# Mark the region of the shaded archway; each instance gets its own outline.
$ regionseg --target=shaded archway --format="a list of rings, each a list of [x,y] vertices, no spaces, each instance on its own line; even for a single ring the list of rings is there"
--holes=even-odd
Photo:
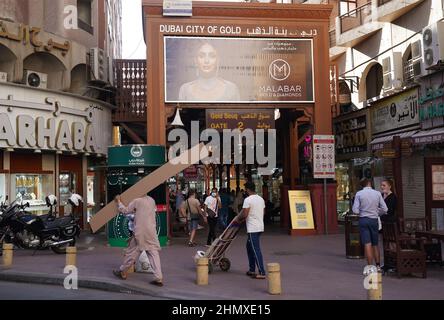
[[[8,80],[12,82],[14,71],[14,69],[17,58],[13,52],[7,47],[1,44],[0,45],[0,72],[4,72],[8,74]]]
[[[42,73],[47,74],[47,89],[60,90],[64,89],[64,85],[66,74],[66,69],[64,65],[58,58],[53,55],[49,53],[43,52],[38,52],[30,55],[24,59],[23,66],[24,70],[30,70]]]
[[[367,66],[363,72],[361,78],[359,92],[359,101],[363,101],[379,96],[381,92],[383,84],[383,76],[382,67],[379,63],[375,62],[370,62]]]
[[[86,64],[77,64],[71,71],[71,81],[70,92],[77,94],[82,94],[86,91],[88,79],[87,78],[87,68]]]

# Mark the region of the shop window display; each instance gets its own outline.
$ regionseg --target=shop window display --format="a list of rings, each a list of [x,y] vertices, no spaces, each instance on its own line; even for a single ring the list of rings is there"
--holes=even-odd
[[[6,175],[4,174],[0,174],[0,202],[3,201],[5,201],[6,197]]]
[[[45,201],[45,197],[50,194],[53,194],[53,174],[13,174],[11,177],[11,192],[12,198],[15,198],[24,202],[28,202],[30,205],[29,211],[30,211],[36,214],[43,214],[47,213],[47,207]]]

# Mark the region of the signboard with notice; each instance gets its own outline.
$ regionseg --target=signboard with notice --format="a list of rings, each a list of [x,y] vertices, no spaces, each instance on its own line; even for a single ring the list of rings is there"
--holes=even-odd
[[[292,229],[300,229],[304,230],[311,229],[315,229],[314,225],[314,221],[310,193],[310,191],[306,190],[300,190],[294,191],[288,191],[289,195],[289,200],[291,216]]]
[[[233,130],[234,129],[240,129],[241,131],[245,129],[250,129],[254,130],[258,129],[262,129],[266,130],[275,128],[274,111],[272,110],[237,110],[225,109],[221,110],[215,109],[206,109],[206,127],[220,131],[227,129]]]
[[[314,135],[313,140],[313,159],[314,165],[313,171],[315,179],[335,179],[335,135]]]
[[[372,105],[371,109],[372,123],[372,134],[375,134],[398,129],[410,126],[419,125],[418,90],[419,89],[415,88],[391,97],[378,101]]]
[[[166,16],[192,16],[192,0],[164,0],[163,3],[163,15]]]

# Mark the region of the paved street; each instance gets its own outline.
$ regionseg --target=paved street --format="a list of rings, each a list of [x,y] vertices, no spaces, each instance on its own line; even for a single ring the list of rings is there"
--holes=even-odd
[[[115,293],[97,290],[93,290],[81,288],[77,290],[66,290],[60,286],[48,285],[30,284],[6,282],[0,282],[0,300],[157,300],[153,297],[119,293]]]
[[[103,235],[94,236],[83,234],[78,245],[78,256],[79,278],[91,279],[113,284],[144,290],[164,298],[207,299],[333,299],[341,300],[354,299],[366,300],[366,292],[363,287],[362,269],[365,264],[364,260],[345,259],[344,234],[324,236],[302,237],[290,237],[277,230],[267,228],[262,240],[265,262],[280,262],[282,271],[283,296],[268,296],[266,280],[254,280],[245,276],[247,261],[245,250],[246,235],[242,233],[235,240],[226,255],[231,260],[232,266],[229,272],[225,273],[216,268],[214,273],[210,275],[210,284],[205,287],[195,286],[195,271],[193,257],[197,250],[205,250],[204,246],[193,248],[186,246],[186,238],[173,238],[170,245],[162,250],[161,257],[165,280],[165,287],[161,288],[150,286],[151,274],[131,274],[127,281],[118,280],[111,274],[112,269],[118,267],[122,257],[122,248],[108,248]],[[383,299],[444,299],[444,267],[432,265],[428,267],[428,279],[409,277],[384,276],[383,281]],[[8,271],[0,271],[0,275],[14,272],[18,272],[43,276],[47,275],[64,277],[63,272],[65,256],[46,251],[37,252],[34,257],[30,251],[15,251],[14,268]],[[203,229],[199,234],[199,243],[203,243],[203,238],[206,234]]]

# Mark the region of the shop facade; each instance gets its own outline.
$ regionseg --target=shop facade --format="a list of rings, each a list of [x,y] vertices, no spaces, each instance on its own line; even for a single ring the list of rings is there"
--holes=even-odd
[[[71,209],[67,201],[71,193],[78,193],[84,198],[84,204],[73,213],[81,219],[82,226],[86,226],[89,216],[96,212],[105,201],[104,182],[104,174],[103,170],[108,147],[111,143],[112,131],[111,113],[113,107],[107,103],[67,93],[24,86],[11,83],[0,83],[0,196],[9,197],[10,201],[17,199],[30,203],[30,211],[36,214],[48,213],[44,197],[50,194],[56,195],[58,199],[57,212],[61,215],[70,213]]]
[[[382,180],[389,179],[393,182],[393,191],[397,197],[398,203],[397,212],[398,217],[410,217],[417,212],[418,205],[423,202],[420,198],[424,196],[416,182],[417,175],[421,174],[420,160],[413,152],[411,138],[420,130],[418,101],[419,95],[419,87],[415,86],[379,100],[373,103],[370,108],[372,123],[372,139],[371,146],[373,154],[372,169],[372,176],[375,189],[379,190]]]
[[[333,125],[336,142],[336,157],[337,207],[338,221],[344,223],[345,215],[351,208],[351,202],[358,189],[360,178],[367,177],[371,174],[371,165],[372,155],[370,147],[371,130],[369,109],[362,109],[357,111],[352,112],[338,116],[333,121]]]
[[[438,71],[422,78],[419,90],[419,106],[420,130],[412,136],[412,157],[408,160],[413,168],[404,174],[416,186],[418,194],[413,194],[411,199],[407,199],[407,202],[404,207],[406,217],[410,217],[427,218],[433,228],[444,231],[444,152],[443,148],[444,144],[444,100],[443,79],[444,75],[443,71]],[[416,202],[414,207],[412,202]]]

